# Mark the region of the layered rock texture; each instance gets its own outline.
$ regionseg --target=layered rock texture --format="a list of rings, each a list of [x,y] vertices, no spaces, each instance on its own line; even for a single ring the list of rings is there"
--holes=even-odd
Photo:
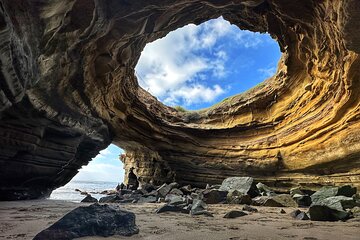
[[[356,0],[294,0],[236,0],[228,1],[184,0],[177,1],[163,0],[50,0],[2,0],[0,6],[0,59],[1,63],[0,86],[0,199],[20,199],[45,197],[54,189],[67,182],[102,149],[112,142],[127,151],[122,157],[127,173],[132,166],[140,182],[153,182],[176,181],[182,184],[202,185],[206,183],[220,183],[225,177],[250,175],[274,187],[288,187],[301,184],[310,186],[346,183],[360,185],[360,2]],[[259,32],[268,32],[278,42],[283,53],[276,75],[249,91],[222,102],[210,108],[199,111],[180,112],[161,103],[138,85],[133,71],[142,50],[147,43],[164,36],[169,32],[190,23],[198,24],[220,16],[243,29]]]

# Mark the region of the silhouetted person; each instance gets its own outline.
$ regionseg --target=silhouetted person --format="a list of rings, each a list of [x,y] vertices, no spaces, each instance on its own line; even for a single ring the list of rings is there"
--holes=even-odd
[[[128,183],[127,188],[132,190],[136,190],[139,186],[139,181],[138,183],[137,177],[133,172],[134,168],[130,168],[130,170],[128,176]]]

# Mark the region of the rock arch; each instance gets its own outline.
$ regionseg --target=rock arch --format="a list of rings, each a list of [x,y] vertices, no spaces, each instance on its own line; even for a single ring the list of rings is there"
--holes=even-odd
[[[312,185],[350,183],[359,186],[360,182],[360,83],[359,79],[360,27],[360,3],[356,0],[323,1],[249,0],[222,1],[190,0],[173,1],[83,0],[46,1],[32,0],[2,0],[0,7],[0,54],[1,64],[0,87],[0,181],[0,195],[2,199],[36,198],[48,195],[51,190],[68,182],[82,165],[86,164],[102,149],[112,142],[127,150],[123,160],[127,171],[134,166],[136,175],[146,182],[161,182],[175,180],[183,184],[190,183],[194,184],[217,183],[227,176],[250,175],[275,187],[288,187],[298,184]],[[183,113],[164,105],[138,86],[133,69],[146,43],[166,35],[170,31],[190,23],[200,23],[220,16],[243,29],[259,32],[269,32],[278,42],[283,53],[276,75],[255,88],[205,110]]]

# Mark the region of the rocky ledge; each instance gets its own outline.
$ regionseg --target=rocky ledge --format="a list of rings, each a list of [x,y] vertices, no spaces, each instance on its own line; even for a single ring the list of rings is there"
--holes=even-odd
[[[0,200],[38,198],[47,196],[53,189],[66,183],[101,150],[112,142],[127,151],[122,157],[127,173],[132,168],[140,183],[159,183],[176,181],[183,185],[190,183],[203,187],[206,183],[217,184],[227,177],[242,175],[250,175],[272,187],[287,188],[298,185],[316,187],[321,185],[350,183],[360,187],[360,60],[360,4],[358,0],[337,1],[233,0],[218,1],[192,0],[171,1],[65,0],[44,1],[36,0],[1,0],[0,5],[0,182]],[[250,91],[230,98],[210,108],[199,111],[180,112],[161,103],[138,85],[133,71],[142,50],[147,43],[164,36],[169,32],[190,23],[198,24],[220,16],[240,28],[258,32],[267,32],[278,41],[283,55],[275,75]]]

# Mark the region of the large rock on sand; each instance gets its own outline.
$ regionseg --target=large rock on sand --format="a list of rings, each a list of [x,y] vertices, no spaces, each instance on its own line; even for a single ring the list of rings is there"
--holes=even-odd
[[[130,212],[117,209],[107,205],[100,205],[96,203],[89,206],[76,208],[67,214],[55,223],[35,236],[33,240],[68,240],[81,237],[90,236],[97,236],[106,237],[114,235],[129,236],[139,233],[139,230],[135,223],[135,214]]]
[[[219,189],[219,191],[226,191],[230,192],[231,191],[236,190],[244,194],[248,194],[252,197],[259,195],[259,192],[252,177],[231,177],[225,179]]]

